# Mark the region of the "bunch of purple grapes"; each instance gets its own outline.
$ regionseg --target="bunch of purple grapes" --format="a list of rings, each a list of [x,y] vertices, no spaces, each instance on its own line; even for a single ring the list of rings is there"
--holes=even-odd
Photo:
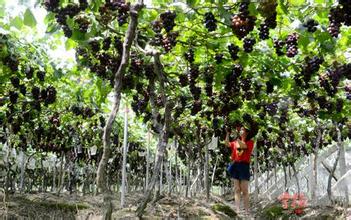
[[[205,26],[208,30],[210,32],[215,31],[217,27],[216,21],[217,23],[217,21],[212,12],[208,12],[206,13],[205,14],[205,18],[204,22]]]
[[[288,35],[285,42],[286,46],[287,46],[287,50],[286,55],[289,57],[293,57],[297,55],[298,51],[297,42],[299,37],[297,33],[295,31],[295,33]]]

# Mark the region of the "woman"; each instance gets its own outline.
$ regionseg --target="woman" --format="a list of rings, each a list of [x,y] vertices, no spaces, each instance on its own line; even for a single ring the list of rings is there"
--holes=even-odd
[[[235,201],[235,205],[238,212],[240,209],[240,200],[241,194],[244,202],[244,206],[246,213],[249,213],[249,194],[248,192],[250,176],[250,158],[254,145],[254,143],[252,139],[255,133],[242,126],[237,127],[237,131],[239,131],[240,137],[236,140],[229,142],[230,131],[227,131],[225,140],[225,144],[232,149],[231,159],[233,162],[231,175],[234,179]]]

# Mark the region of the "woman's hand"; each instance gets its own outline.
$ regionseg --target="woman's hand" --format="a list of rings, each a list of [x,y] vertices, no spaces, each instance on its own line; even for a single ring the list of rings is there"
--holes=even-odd
[[[242,156],[242,154],[243,154],[245,149],[241,148],[237,148],[237,152],[238,156]]]
[[[247,149],[247,147],[246,143],[242,141],[239,139],[237,140],[240,147],[240,148],[245,149]]]

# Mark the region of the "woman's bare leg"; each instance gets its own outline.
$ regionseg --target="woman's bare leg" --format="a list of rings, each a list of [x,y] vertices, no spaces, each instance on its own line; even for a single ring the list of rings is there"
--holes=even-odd
[[[240,209],[240,193],[241,195],[240,181],[236,179],[234,179],[234,189],[235,197],[234,195],[235,201],[236,211],[239,211]]]
[[[240,183],[240,188],[243,195],[244,207],[247,212],[249,211],[249,195],[248,191],[249,181],[245,180],[241,180]]]

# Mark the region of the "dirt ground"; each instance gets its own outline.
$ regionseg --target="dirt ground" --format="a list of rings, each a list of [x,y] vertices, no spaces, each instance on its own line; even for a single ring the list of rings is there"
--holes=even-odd
[[[218,196],[212,195],[209,201],[203,196],[188,198],[169,196],[165,196],[155,203],[150,203],[146,209],[143,219],[317,219],[351,219],[351,207],[347,210],[340,207],[306,207],[303,214],[299,216],[292,214],[288,211],[282,209],[281,204],[277,201],[272,202],[262,200],[256,203],[251,203],[252,210],[249,216],[234,211],[234,202],[230,196]],[[49,193],[38,193],[36,194],[17,194],[9,195],[8,201],[4,202],[4,195],[0,193],[0,219],[60,219],[97,220],[102,219],[102,196],[83,196],[64,194],[59,196]],[[114,210],[113,213],[113,219],[138,219],[135,214],[137,206],[142,197],[142,193],[135,192],[127,195],[125,208],[121,209],[119,199],[117,195],[113,201]]]

